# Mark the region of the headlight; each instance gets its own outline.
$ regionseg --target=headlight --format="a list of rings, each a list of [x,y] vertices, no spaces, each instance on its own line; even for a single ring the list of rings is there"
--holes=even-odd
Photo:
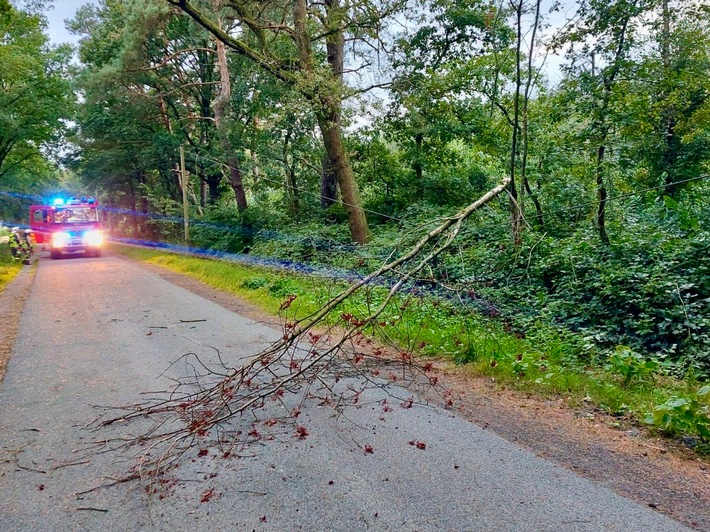
[[[93,230],[85,232],[83,238],[85,246],[86,245],[94,247],[100,247],[103,243],[103,236],[100,230]]]
[[[56,248],[62,248],[66,246],[67,242],[70,238],[69,234],[65,232],[56,232],[52,233],[51,240],[51,247]]]

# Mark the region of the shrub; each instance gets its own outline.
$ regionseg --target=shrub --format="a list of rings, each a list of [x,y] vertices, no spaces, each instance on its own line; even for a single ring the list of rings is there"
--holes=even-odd
[[[645,358],[641,355],[633,351],[628,346],[617,346],[614,352],[609,355],[607,364],[605,364],[604,369],[614,374],[622,376],[624,384],[629,384],[633,379],[642,380],[654,374],[659,368],[659,363],[657,359],[651,358]]]
[[[685,397],[673,396],[662,404],[656,406],[652,412],[648,414],[645,420],[646,424],[653,426],[665,434],[672,436],[692,436],[697,437],[705,443],[710,442],[710,420],[709,414],[710,384],[700,388],[692,397]]]

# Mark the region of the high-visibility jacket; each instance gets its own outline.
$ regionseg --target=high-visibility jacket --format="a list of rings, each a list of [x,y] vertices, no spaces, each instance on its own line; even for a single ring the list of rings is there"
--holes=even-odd
[[[18,250],[21,246],[20,236],[16,233],[15,234],[14,232],[10,234],[9,239],[9,243],[11,250]]]

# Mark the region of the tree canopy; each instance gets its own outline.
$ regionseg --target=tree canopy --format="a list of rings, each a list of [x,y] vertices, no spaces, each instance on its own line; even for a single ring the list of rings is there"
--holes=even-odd
[[[38,192],[53,180],[52,163],[48,155],[59,147],[67,129],[68,121],[73,117],[74,99],[71,86],[69,65],[71,50],[66,46],[51,46],[44,32],[45,23],[40,14],[20,10],[3,1],[0,5],[0,81],[0,191],[17,192]],[[0,216],[11,214],[3,208]]]

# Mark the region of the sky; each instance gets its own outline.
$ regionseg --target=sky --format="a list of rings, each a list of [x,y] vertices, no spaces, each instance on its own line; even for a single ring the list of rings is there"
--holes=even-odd
[[[91,4],[98,5],[99,0],[52,0],[54,5],[49,7],[45,13],[48,21],[48,27],[47,32],[49,36],[50,40],[53,44],[70,43],[75,44],[78,42],[78,36],[70,34],[65,27],[65,20],[74,18],[78,8],[87,4]],[[547,58],[546,72],[553,82],[559,81],[559,68],[562,58],[551,56]],[[563,8],[560,13],[555,16],[558,20],[552,20],[553,26],[564,20],[564,15],[577,3],[576,0],[562,0],[561,4]],[[544,1],[544,5],[550,2]]]
[[[98,4],[98,0],[54,0],[54,6],[49,8],[45,13],[48,21],[48,34],[53,44],[70,43],[75,44],[78,40],[77,36],[70,34],[65,28],[64,20],[74,18],[77,9],[83,5],[90,3],[93,4]]]

